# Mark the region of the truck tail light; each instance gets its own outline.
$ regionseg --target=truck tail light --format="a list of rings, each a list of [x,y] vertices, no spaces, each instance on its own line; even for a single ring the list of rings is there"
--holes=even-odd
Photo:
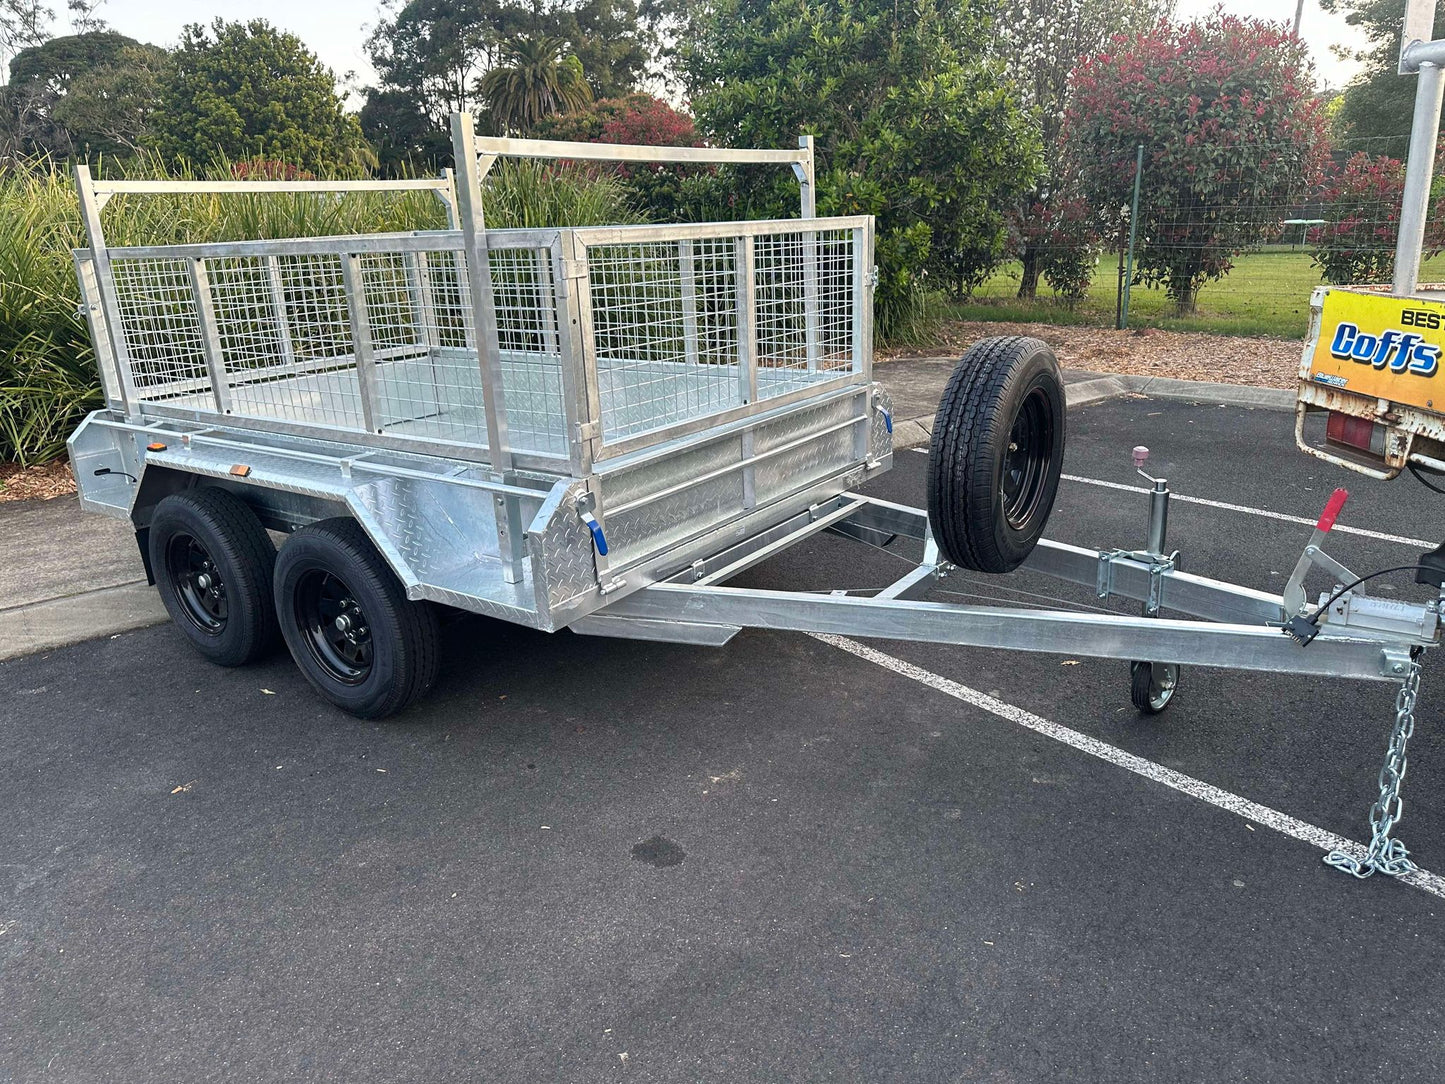
[[[1345,445],[1369,452],[1372,448],[1372,442],[1377,426],[1374,421],[1335,411],[1329,411],[1327,421],[1327,439],[1333,443]]]

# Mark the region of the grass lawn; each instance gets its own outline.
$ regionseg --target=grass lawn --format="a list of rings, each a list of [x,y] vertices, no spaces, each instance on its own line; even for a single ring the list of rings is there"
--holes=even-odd
[[[1298,339],[1307,333],[1310,291],[1321,283],[1319,271],[1304,251],[1272,251],[1239,256],[1229,275],[1200,289],[1196,314],[1186,318],[1174,317],[1163,290],[1135,287],[1130,298],[1130,327],[1151,326],[1183,331],[1202,331],[1239,335],[1264,335]],[[944,315],[953,319],[1025,321],[1102,326],[1114,326],[1118,256],[1105,253],[1096,271],[1088,299],[1072,311],[1047,297],[1047,284],[1040,280],[1040,299],[1029,303],[1015,299],[1021,269],[1016,261],[1005,266],[981,287],[968,302],[948,302]],[[1422,268],[1422,281],[1445,280],[1445,255],[1429,259]]]

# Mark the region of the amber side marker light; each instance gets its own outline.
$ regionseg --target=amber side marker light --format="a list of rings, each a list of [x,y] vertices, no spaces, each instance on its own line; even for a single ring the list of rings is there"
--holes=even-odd
[[[244,478],[250,475],[252,469],[249,465],[237,464],[230,467],[229,474],[233,476]]]
[[[146,450],[150,452],[159,452],[167,450],[167,444],[160,442],[154,442],[146,445]]]

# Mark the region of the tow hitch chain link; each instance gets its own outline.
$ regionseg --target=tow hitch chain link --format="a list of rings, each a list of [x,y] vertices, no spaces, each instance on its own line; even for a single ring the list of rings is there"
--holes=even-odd
[[[1371,839],[1363,859],[1357,859],[1342,851],[1333,851],[1323,859],[1327,864],[1362,880],[1377,872],[1396,877],[1415,871],[1418,867],[1408,856],[1408,852],[1401,840],[1391,838],[1391,832],[1403,816],[1403,803],[1399,793],[1407,768],[1407,745],[1415,726],[1415,709],[1421,672],[1420,648],[1411,652],[1405,679],[1397,694],[1395,724],[1390,737],[1386,758],[1379,775],[1379,796],[1370,811]]]

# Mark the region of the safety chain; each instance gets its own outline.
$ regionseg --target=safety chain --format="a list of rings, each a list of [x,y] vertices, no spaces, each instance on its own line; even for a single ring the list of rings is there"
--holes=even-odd
[[[1417,649],[1412,652],[1407,675],[1397,695],[1395,725],[1391,735],[1386,757],[1378,778],[1379,795],[1370,812],[1372,835],[1366,854],[1359,860],[1340,850],[1329,853],[1323,861],[1362,880],[1377,872],[1396,877],[1415,871],[1418,866],[1409,859],[1407,849],[1400,840],[1391,838],[1391,832],[1403,815],[1403,803],[1399,793],[1407,768],[1406,748],[1415,726],[1414,713],[1422,670]]]

